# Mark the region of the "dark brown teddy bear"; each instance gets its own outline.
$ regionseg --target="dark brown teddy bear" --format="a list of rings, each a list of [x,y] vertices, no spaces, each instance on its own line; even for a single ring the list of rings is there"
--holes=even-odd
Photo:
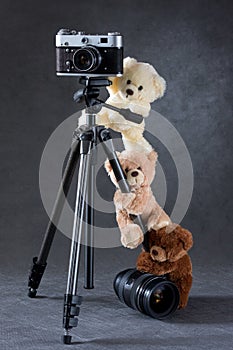
[[[192,267],[191,260],[187,253],[188,250],[192,247],[193,243],[192,234],[187,230],[178,225],[172,225],[162,228],[156,231],[152,229],[149,233],[149,244],[150,252],[142,251],[138,257],[137,262],[137,269],[143,272],[151,273],[157,275],[162,275],[166,274],[168,279],[177,285],[180,295],[179,308],[183,308],[187,305],[189,292],[192,284]]]

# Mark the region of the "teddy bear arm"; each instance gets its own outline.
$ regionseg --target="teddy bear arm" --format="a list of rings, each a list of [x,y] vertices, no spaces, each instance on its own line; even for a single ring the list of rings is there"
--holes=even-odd
[[[150,253],[148,252],[143,252],[138,256],[137,263],[137,268],[141,271],[148,272],[146,273],[151,273],[157,275],[162,275],[167,274],[171,272],[176,269],[176,263],[166,262],[168,261],[161,263],[157,262],[152,259]]]
[[[110,122],[109,120],[109,116],[108,112],[106,108],[102,108],[100,112],[96,115],[96,120],[98,125],[103,125],[107,127],[107,124],[108,126]]]
[[[176,262],[172,262],[166,261],[164,262],[154,262],[153,268],[154,272],[153,273],[157,275],[162,275],[170,273],[176,269],[177,267],[177,266]]]
[[[150,253],[143,251],[139,254],[139,255],[137,259],[136,266],[137,269],[142,272],[153,273],[153,267],[154,263],[151,258],[150,255]]]
[[[117,213],[116,218],[119,228],[121,229],[130,224],[133,224],[133,222],[130,216],[124,208],[123,210],[119,210]]]
[[[110,128],[115,131],[120,132],[122,133],[127,132],[128,129],[130,129],[130,126],[126,124],[124,120],[122,121],[118,120],[120,121],[114,121],[110,119],[109,120],[109,121],[107,125],[105,126],[108,128]]]
[[[134,113],[142,115],[143,117],[147,117],[149,114],[151,108],[150,103],[144,101],[144,102],[137,101],[137,103],[130,103],[129,105],[129,109]]]
[[[122,193],[120,189],[119,189],[115,192],[114,197],[114,203],[115,205],[117,210],[122,210],[124,209],[128,211],[128,208],[131,204],[135,198],[135,194],[131,192],[129,193]]]
[[[130,204],[130,206],[128,206],[128,211],[131,213],[129,214],[137,215],[141,215],[144,211],[147,205],[148,201],[148,191],[146,190],[140,189],[142,190],[136,191],[135,196],[135,197]]]
[[[147,225],[149,230],[154,229],[154,230],[158,230],[164,227],[169,225],[170,223],[171,222],[169,217],[165,212],[159,205],[154,198],[154,202],[152,206],[153,208],[149,216],[148,223]]]
[[[116,131],[121,131],[121,125],[120,121],[117,120],[120,119],[116,117],[118,113],[114,112],[111,111],[106,108],[102,108],[102,109],[97,115],[97,116],[96,120],[98,125],[103,125],[107,128],[110,128]],[[115,119],[114,117],[115,115]]]
[[[138,125],[131,125],[131,126],[122,130],[122,134],[124,137],[125,138],[132,141],[133,142],[138,142],[142,140],[143,138],[144,127],[142,127]]]

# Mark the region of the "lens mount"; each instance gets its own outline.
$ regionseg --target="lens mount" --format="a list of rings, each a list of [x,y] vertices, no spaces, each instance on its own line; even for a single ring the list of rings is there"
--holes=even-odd
[[[124,298],[125,286],[129,278],[135,271],[135,269],[131,268],[120,272],[120,273],[117,274],[114,280],[113,285],[115,292],[117,295],[120,301],[124,303],[124,302],[127,303],[127,301],[125,297]]]
[[[77,70],[81,72],[87,72],[95,70],[99,65],[101,61],[101,56],[99,52],[95,47],[91,46],[86,46],[79,49],[74,53],[73,60],[74,65]]]

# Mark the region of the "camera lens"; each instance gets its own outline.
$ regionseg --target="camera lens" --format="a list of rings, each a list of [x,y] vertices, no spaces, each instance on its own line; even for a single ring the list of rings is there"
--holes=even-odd
[[[99,53],[98,50],[93,47],[86,47],[84,48],[78,49],[75,53],[73,59],[75,68],[78,70],[82,72],[86,72],[91,71],[95,69],[99,66],[101,58]]]
[[[128,269],[119,273],[114,280],[114,288],[117,295],[121,302],[125,303],[128,306],[154,318],[163,319],[169,316],[177,309],[179,302],[179,292],[175,284],[169,281],[163,276],[156,276],[151,274],[143,273],[135,269]]]

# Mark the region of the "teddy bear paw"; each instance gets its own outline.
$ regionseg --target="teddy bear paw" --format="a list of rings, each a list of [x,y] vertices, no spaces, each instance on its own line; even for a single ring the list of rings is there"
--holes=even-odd
[[[140,227],[136,224],[130,224],[121,229],[121,242],[123,246],[128,248],[133,249],[137,248],[143,241],[144,240],[144,236],[142,231]]]
[[[125,209],[132,203],[136,196],[135,194],[131,192],[127,193],[123,193],[119,190],[117,190],[114,196],[114,202],[117,210],[121,210]]]

